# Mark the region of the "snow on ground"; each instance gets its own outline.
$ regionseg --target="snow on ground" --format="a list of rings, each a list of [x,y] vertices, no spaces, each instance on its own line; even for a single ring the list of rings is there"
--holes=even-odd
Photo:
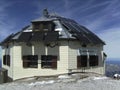
[[[54,80],[48,80],[50,81],[46,81],[34,82],[27,85],[33,86],[38,85],[51,84],[55,82]]]
[[[53,78],[41,79],[39,79],[35,81],[36,80],[31,81],[30,82],[28,78],[27,80],[29,81],[18,81],[10,83],[2,84],[0,86],[0,90],[69,90],[67,89],[72,90],[119,90],[120,86],[120,80],[116,80],[108,78],[104,76],[92,76],[92,75],[88,77],[84,78],[83,79],[83,75],[81,80],[81,75],[77,74],[74,74],[70,76],[66,75],[61,75],[55,78],[51,77]]]
[[[70,76],[66,75],[62,75],[58,76],[59,79],[63,79],[72,78]]]
[[[107,77],[93,77],[93,80],[98,80],[103,79],[107,79]]]

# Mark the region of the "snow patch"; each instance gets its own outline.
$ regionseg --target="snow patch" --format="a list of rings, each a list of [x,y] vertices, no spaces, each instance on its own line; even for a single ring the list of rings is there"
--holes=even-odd
[[[114,76],[115,78],[120,77],[120,74],[114,74]]]
[[[28,81],[10,83],[2,84],[0,86],[0,90],[55,90],[53,89],[60,90],[68,90],[66,89],[73,90],[89,90],[87,89],[92,90],[119,90],[120,86],[120,82],[119,80],[115,80],[102,76],[92,76],[85,78],[81,79],[77,78],[80,76],[78,75],[76,76],[75,74],[75,77],[66,75],[62,75],[58,77],[61,78],[70,78],[68,79],[57,79],[59,78],[55,79],[57,78],[53,79],[53,78],[50,80],[47,79],[40,81],[37,80],[32,82],[26,82]],[[57,81],[60,80],[60,82]],[[52,84],[53,83],[55,84]]]
[[[24,30],[26,31],[22,31],[25,32],[32,32],[32,30]]]
[[[72,74],[72,76],[78,76],[78,74]]]
[[[49,80],[51,81],[44,81],[32,83],[28,84],[29,85],[31,86],[38,85],[51,84],[55,82],[54,80]]]
[[[96,80],[107,79],[107,77],[93,77],[93,80]]]
[[[70,76],[66,75],[61,75],[57,77],[60,79],[65,79],[72,78]]]

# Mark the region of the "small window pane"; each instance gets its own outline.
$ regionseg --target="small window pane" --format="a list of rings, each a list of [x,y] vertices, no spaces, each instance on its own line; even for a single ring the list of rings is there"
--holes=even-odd
[[[92,66],[98,66],[98,56],[92,55],[90,55],[89,60],[89,65]]]
[[[57,68],[57,56],[47,55],[42,55],[41,58],[42,61],[41,66],[43,68]]]
[[[3,58],[3,64],[6,65],[6,55],[4,55]]]
[[[78,56],[77,59],[77,66],[78,68],[83,67],[87,67],[87,55],[80,55],[82,56]]]
[[[38,55],[27,55],[22,57],[23,61],[23,67],[26,68],[37,68],[38,66]]]

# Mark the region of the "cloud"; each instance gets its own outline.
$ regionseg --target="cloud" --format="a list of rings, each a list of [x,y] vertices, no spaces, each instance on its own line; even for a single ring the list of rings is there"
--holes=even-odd
[[[99,3],[94,4],[96,5],[89,5],[89,8],[86,7],[83,12],[82,10],[80,13],[82,12],[84,16],[82,16],[83,18],[82,17],[81,21],[85,21],[84,24],[85,25],[93,31],[99,33],[103,32],[109,29],[110,28],[116,27],[120,26],[119,20],[120,22],[120,16],[119,18],[120,13],[119,11],[120,9],[119,0],[109,0],[111,1],[106,1]],[[88,13],[85,13],[86,12]]]
[[[69,0],[63,0],[64,4],[64,8],[65,8],[64,14],[69,17],[73,16],[72,15],[72,12],[70,10],[70,4]]]
[[[4,39],[2,38],[4,38],[9,34],[14,32],[14,28],[16,24],[15,19],[11,18],[7,10],[8,10],[8,8],[12,6],[14,3],[15,2],[9,2],[5,0],[1,0],[0,3],[0,41]]]
[[[116,28],[112,28],[107,30],[107,31],[100,34],[98,35],[106,42],[105,49],[106,54],[107,52],[108,58],[115,58],[117,58],[115,57],[120,58],[120,45],[119,47],[120,43],[120,27]]]

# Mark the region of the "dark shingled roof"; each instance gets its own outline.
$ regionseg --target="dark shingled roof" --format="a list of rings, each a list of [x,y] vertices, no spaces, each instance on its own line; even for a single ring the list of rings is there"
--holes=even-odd
[[[59,33],[57,32],[52,32],[48,31],[50,32],[22,32],[22,33],[17,40],[19,42],[26,42],[37,41],[41,41],[48,42],[57,41],[59,36]]]
[[[5,43],[8,43],[12,41],[12,36],[13,38],[14,34],[11,34],[3,40],[0,44],[1,45]]]
[[[62,24],[68,28],[70,33],[72,33],[72,35],[82,42],[86,44],[90,43],[97,44],[105,44],[101,39],[89,30],[85,27],[80,25],[76,22],[73,20],[65,18],[60,17],[60,20]]]
[[[79,40],[81,43],[86,44],[100,44],[105,45],[105,42],[104,42],[97,36],[85,27],[81,25],[78,24],[78,23],[71,19],[66,18],[53,14],[49,15],[51,14],[44,16],[38,19],[32,21],[32,23],[37,22],[43,22],[52,21],[56,20],[60,22],[63,27],[66,28],[64,31],[66,34],[66,38],[67,37],[66,39],[71,39]],[[22,31],[17,33],[18,34],[13,35],[13,34],[8,37],[2,42],[0,43],[3,44],[7,42],[12,40],[21,42],[36,41],[42,41],[46,42],[57,41],[58,39],[62,39],[61,38],[59,34],[60,33],[56,31],[42,32],[32,32],[34,31],[28,32],[24,32],[24,30],[32,29],[32,25],[30,26],[25,27]],[[68,37],[68,36],[67,35],[72,35]]]

